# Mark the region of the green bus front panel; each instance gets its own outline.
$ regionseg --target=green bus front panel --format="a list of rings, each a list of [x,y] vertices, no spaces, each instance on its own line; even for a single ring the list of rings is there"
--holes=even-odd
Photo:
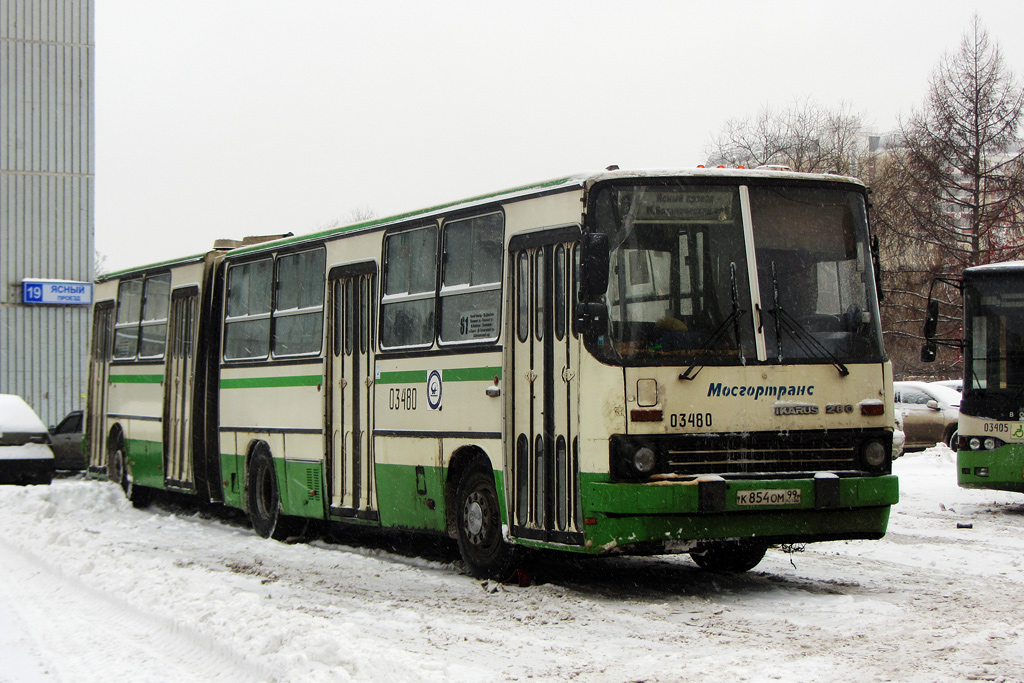
[[[972,451],[958,451],[958,483],[960,487],[1001,490],[1024,493],[1024,444],[1008,444],[994,450]]]
[[[899,500],[898,479],[892,475],[873,477],[776,480],[726,480],[644,484],[612,483],[598,476],[585,477],[582,486],[587,552],[600,553],[619,548],[627,550],[629,545],[670,541],[699,541],[758,537],[777,543],[796,543],[855,538],[880,538],[886,531],[890,509]],[[740,505],[741,495],[746,499],[776,500],[778,504]]]
[[[128,439],[125,443],[129,470],[136,485],[160,489],[165,488],[165,475],[163,468],[162,443],[144,440]]]

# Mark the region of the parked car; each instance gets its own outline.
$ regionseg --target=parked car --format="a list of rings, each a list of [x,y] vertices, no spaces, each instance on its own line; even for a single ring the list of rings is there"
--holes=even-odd
[[[955,449],[955,440],[957,432],[961,394],[954,389],[928,382],[901,381],[894,382],[895,408],[903,416],[903,429],[905,436],[905,451],[928,448],[942,442]]]
[[[955,389],[957,391],[962,393],[963,381],[962,379],[955,379],[951,380],[944,380],[933,382],[934,384],[951,388]]]
[[[58,425],[50,428],[51,446],[55,460],[55,468],[59,470],[80,470],[85,469],[86,463],[82,446],[83,430],[83,410],[73,410]]]
[[[54,458],[50,446],[50,437],[45,425],[31,407],[19,396],[7,394],[0,394],[0,484],[50,484],[54,470]]]
[[[894,428],[892,448],[892,458],[895,459],[899,457],[903,454],[906,440],[903,424],[903,419],[902,414],[898,409],[894,411]]]

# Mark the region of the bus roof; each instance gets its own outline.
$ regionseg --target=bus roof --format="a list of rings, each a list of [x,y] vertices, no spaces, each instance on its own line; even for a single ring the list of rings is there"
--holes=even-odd
[[[415,218],[424,218],[454,209],[472,208],[477,205],[519,199],[542,193],[556,192],[573,188],[588,188],[597,182],[620,179],[665,178],[753,178],[827,181],[853,184],[863,187],[861,180],[852,177],[832,174],[800,173],[778,166],[767,166],[754,169],[734,168],[711,168],[632,170],[613,167],[600,171],[579,173],[559,178],[516,187],[387,217],[369,220],[302,235],[289,235],[276,239],[248,244],[224,251],[233,255],[250,253],[287,245],[321,240],[349,232],[378,229]],[[203,260],[209,252],[119,271],[96,278],[99,282],[149,270],[191,263]]]

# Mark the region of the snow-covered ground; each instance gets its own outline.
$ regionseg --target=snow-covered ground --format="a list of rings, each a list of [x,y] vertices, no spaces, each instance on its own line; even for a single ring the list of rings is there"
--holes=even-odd
[[[0,486],[0,682],[181,681],[598,681],[1019,681],[1024,680],[1024,495],[958,489],[953,451],[940,447],[896,460],[902,496],[884,540],[809,545],[802,553],[773,550],[753,572],[735,577],[700,572],[687,556],[543,561],[535,566],[533,584],[523,587],[480,581],[460,573],[453,549],[422,544],[416,557],[391,551],[394,537],[342,538],[340,542],[288,545],[262,539],[234,518],[165,504],[134,510],[113,484],[77,479],[56,480],[49,488]]]

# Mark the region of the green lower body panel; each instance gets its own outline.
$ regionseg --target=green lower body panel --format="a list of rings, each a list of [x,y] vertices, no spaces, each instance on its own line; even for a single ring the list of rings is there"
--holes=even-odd
[[[160,489],[165,488],[165,475],[163,467],[162,445],[158,442],[128,439],[125,444],[129,471],[136,485]]]
[[[323,478],[324,466],[322,462],[292,461],[275,458],[274,460],[283,512],[288,515],[317,519],[323,519],[325,515]]]
[[[585,552],[600,553],[674,542],[686,542],[759,537],[770,543],[795,543],[858,538],[880,538],[886,531],[891,506],[899,501],[898,480],[894,475],[873,477],[772,480],[727,480],[715,478],[683,483],[670,482],[634,484],[591,480],[583,484]]]
[[[958,451],[958,483],[960,487],[1001,490],[1017,492],[1024,492],[1024,445],[1007,445],[991,451]]]
[[[446,531],[445,506],[445,486],[444,473],[442,468],[431,466],[393,465],[378,464],[375,469],[377,501],[382,526],[421,530]]]

